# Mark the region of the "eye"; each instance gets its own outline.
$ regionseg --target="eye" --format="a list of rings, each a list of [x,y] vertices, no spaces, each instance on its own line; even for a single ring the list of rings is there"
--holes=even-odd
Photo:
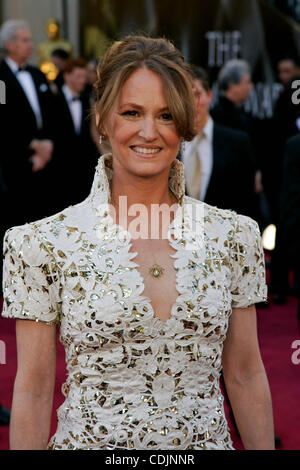
[[[133,117],[137,116],[138,112],[137,114],[137,111],[133,110],[128,110],[122,113],[123,116],[128,116]]]
[[[173,119],[171,114],[169,113],[164,113],[161,115],[162,119],[168,121]]]

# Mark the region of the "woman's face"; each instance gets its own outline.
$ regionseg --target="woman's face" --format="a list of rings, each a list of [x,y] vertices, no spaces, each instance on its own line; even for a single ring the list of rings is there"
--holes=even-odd
[[[180,142],[180,138],[169,110],[164,94],[162,80],[158,75],[147,69],[141,68],[134,72],[126,81],[107,119],[105,127],[105,132],[110,142],[114,159],[114,168],[121,168],[134,175],[145,176],[157,175],[170,169],[170,165],[177,155]]]

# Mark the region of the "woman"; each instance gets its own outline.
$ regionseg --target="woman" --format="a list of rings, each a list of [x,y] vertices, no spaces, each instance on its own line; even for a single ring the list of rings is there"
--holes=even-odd
[[[46,219],[7,231],[5,242],[5,285],[4,316],[17,318],[18,369],[13,396],[11,431],[11,448],[46,449],[48,441],[55,375],[56,322],[60,324],[60,336],[66,350],[68,378],[62,389],[67,399],[58,410],[58,427],[47,448],[56,449],[233,449],[218,382],[222,366],[228,392],[245,449],[273,449],[274,442],[270,391],[258,348],[254,303],[265,299],[264,261],[257,224],[252,220],[228,210],[221,210],[184,196],[183,166],[176,158],[181,141],[193,139],[194,103],[189,70],[180,53],[166,40],[137,37],[126,38],[112,47],[101,62],[97,87],[97,125],[101,136],[109,141],[113,153],[100,158],[90,196],[84,202]],[[168,214],[170,225],[164,222]]]

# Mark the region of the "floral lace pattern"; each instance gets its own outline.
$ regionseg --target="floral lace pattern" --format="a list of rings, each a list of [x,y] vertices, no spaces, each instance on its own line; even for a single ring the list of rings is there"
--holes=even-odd
[[[187,238],[175,236],[176,221],[170,226],[169,242],[176,251],[173,256],[177,277],[178,297],[172,308],[171,316],[165,323],[155,317],[150,301],[143,293],[143,280],[134,263],[135,254],[130,252],[130,235],[99,214],[99,205],[109,202],[109,182],[113,172],[111,155],[100,158],[90,196],[84,202],[46,219],[8,230],[5,237],[4,303],[2,316],[60,324],[60,340],[65,347],[68,376],[62,390],[66,398],[58,411],[58,427],[49,444],[50,449],[233,449],[223,407],[223,399],[219,385],[222,349],[232,308],[248,306],[266,299],[264,258],[258,226],[252,219],[212,207],[183,195],[184,186],[182,164],[177,161],[170,172],[170,188],[179,199],[184,213],[182,225],[193,241],[192,246],[187,246]],[[202,221],[184,209],[189,206],[201,208]],[[197,223],[202,227],[201,233],[189,229]]]

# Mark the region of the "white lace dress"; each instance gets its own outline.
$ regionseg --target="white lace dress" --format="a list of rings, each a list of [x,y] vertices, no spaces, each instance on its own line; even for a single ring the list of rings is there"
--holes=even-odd
[[[185,196],[182,164],[176,160],[170,174],[170,187],[181,203],[181,218],[178,223],[178,212],[169,230],[169,242],[175,250],[174,265],[176,271],[178,296],[172,308],[170,319],[164,322],[155,317],[150,299],[143,295],[143,280],[133,260],[135,255],[130,250],[130,235],[111,223],[111,219],[102,212],[109,199],[109,180],[112,174],[111,154],[100,158],[90,196],[83,202],[51,217],[6,231],[5,243],[4,294],[3,316],[59,324],[61,343],[65,346],[68,375],[63,391],[66,399],[57,411],[58,427],[49,444],[48,449],[196,449],[233,449],[223,407],[223,399],[219,385],[222,351],[232,307],[244,307],[266,300],[266,291],[264,258],[258,225],[251,219],[228,210],[221,210]]]

